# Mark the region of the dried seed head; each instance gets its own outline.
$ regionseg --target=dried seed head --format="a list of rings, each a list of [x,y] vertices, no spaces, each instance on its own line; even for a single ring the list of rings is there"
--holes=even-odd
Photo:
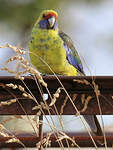
[[[0,108],[1,106],[10,105],[16,102],[17,100],[18,99],[13,99],[11,100],[5,101],[1,101],[0,104]]]
[[[24,93],[21,95],[24,96],[26,99],[28,96],[28,94]]]
[[[15,61],[20,61],[22,63],[26,65],[29,65],[29,63],[27,59],[26,59],[22,56],[17,55],[15,56],[14,56],[7,60],[5,64],[7,65],[11,62],[17,60]]]
[[[23,92],[25,91],[24,87],[23,87],[20,85],[18,85],[18,89]]]
[[[0,130],[0,135],[4,137],[8,137],[10,136],[6,133],[2,131],[2,133]]]
[[[2,69],[1,67],[1,70],[6,71],[12,74],[16,74],[17,72],[18,71],[8,69],[7,67],[3,67]]]
[[[90,82],[86,81],[88,80],[82,79],[84,80],[80,79],[82,80],[74,79],[73,81],[81,84],[90,85]]]
[[[6,44],[4,47],[5,49],[6,47],[10,48],[15,52],[19,54],[25,55],[26,54],[26,50],[25,52],[24,50],[17,47],[11,45],[7,43]],[[2,48],[3,48],[3,47],[2,46]]]
[[[15,79],[24,80],[24,77],[17,74],[15,77]]]
[[[8,84],[6,84],[6,86],[12,88],[13,89],[17,89],[18,88],[16,84],[15,85],[12,83]]]
[[[12,138],[8,140],[7,139],[6,143],[21,143],[19,139],[15,138]]]
[[[61,89],[64,89],[60,87],[60,89],[59,87],[55,93],[54,95],[53,93],[53,97],[49,106],[51,106],[55,104],[57,98],[58,98],[61,91]]]

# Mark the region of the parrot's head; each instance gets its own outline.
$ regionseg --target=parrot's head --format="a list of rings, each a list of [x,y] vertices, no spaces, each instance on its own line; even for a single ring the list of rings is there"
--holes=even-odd
[[[38,19],[38,22],[36,23],[38,23],[40,28],[43,29],[49,29],[47,30],[51,29],[56,30],[58,28],[57,25],[57,19],[58,15],[55,11],[51,10],[44,10],[40,15]]]

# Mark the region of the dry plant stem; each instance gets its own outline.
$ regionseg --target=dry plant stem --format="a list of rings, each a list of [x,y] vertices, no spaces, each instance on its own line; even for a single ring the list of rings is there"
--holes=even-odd
[[[89,67],[88,66],[88,65],[85,60],[83,56],[81,54],[81,57],[85,64],[90,74],[91,77],[92,75],[92,74]]]
[[[61,136],[62,137],[58,137],[60,138],[56,141],[59,141],[65,139],[69,140],[77,147],[78,147],[79,150],[80,150],[80,148],[76,142],[71,138],[64,133],[65,132],[60,132]]]
[[[34,130],[35,134],[36,133],[35,129],[29,117],[25,111],[23,107],[16,96],[11,92],[10,91],[10,90],[5,87],[9,86],[7,87],[13,87],[11,88],[16,89],[17,88],[17,85],[10,84],[6,84],[5,86],[5,84],[1,84],[0,86],[1,86],[7,90],[15,99],[12,101],[8,103],[5,104],[10,104],[15,102],[16,101],[17,101],[22,109],[26,115],[31,125]],[[20,86],[18,86],[18,87],[21,91],[25,90]],[[3,101],[2,106],[4,103]]]
[[[66,97],[65,97],[63,105],[61,106],[60,115],[64,114],[63,113],[64,108],[66,105],[68,98],[67,94]]]
[[[49,106],[53,106],[55,103],[57,99],[57,97],[58,99],[61,92],[61,89],[63,89],[59,87],[55,93],[54,95],[53,93],[53,97],[50,104],[49,105]]]
[[[80,112],[78,111],[71,98],[68,93],[59,79],[55,74],[47,63],[39,57],[38,58],[40,59],[46,64],[56,77],[63,88],[65,92],[70,100],[77,113],[80,115]],[[16,47],[14,47],[8,44],[6,44],[5,47],[7,47],[11,48],[18,54],[25,54],[25,51],[23,51],[20,49]],[[97,150],[97,147],[89,131],[83,121],[81,117],[81,115],[80,118],[84,125],[86,129],[87,129],[90,136]],[[25,66],[25,70],[26,68],[28,72],[31,71],[31,68],[27,68],[29,67],[24,65],[26,64],[23,64],[23,69]],[[34,100],[38,103],[35,98]],[[41,80],[40,82],[43,84],[43,83]],[[49,110],[48,108],[48,112],[51,112]],[[0,47],[0,48],[4,48],[2,47]],[[41,111],[42,113],[42,108]],[[49,125],[51,126],[50,123]],[[58,130],[57,133],[58,135]],[[40,77],[39,75],[38,77]],[[54,127],[55,129],[55,126]]]
[[[0,107],[3,106],[10,105],[16,102],[18,100],[14,99],[10,99],[12,100],[5,101],[1,101],[0,103]]]
[[[48,144],[50,148],[50,143],[49,145],[50,141],[51,140],[49,140],[51,136],[52,133],[51,132],[46,135],[46,141],[47,139],[46,143],[47,143],[45,146],[45,150],[47,150]]]
[[[60,118],[56,107],[54,103],[53,106],[54,106],[56,113],[57,116],[58,114],[59,121],[63,131],[64,133],[64,128],[62,122],[61,123],[61,118]],[[52,97],[50,93],[48,88],[46,86],[46,89],[50,97],[51,101],[52,104],[53,99],[52,101]],[[69,145],[69,143],[67,139],[66,138],[66,142],[69,150],[70,150]]]
[[[63,122],[61,120],[61,116],[59,116],[59,114],[55,105],[55,101],[57,100],[53,100],[54,98],[53,99],[50,93],[48,88],[46,88],[47,91],[51,99],[51,103],[50,106],[52,106],[53,105],[56,112],[57,117],[58,116],[60,124],[62,128],[62,131],[65,132],[64,129]],[[67,139],[66,140],[66,144],[67,142],[68,149],[71,149],[69,147],[69,143]],[[58,88],[57,92],[55,92],[59,94],[60,93],[60,89],[61,89],[63,88]],[[59,91],[59,92],[58,93],[58,91]],[[54,95],[55,97],[55,94]],[[58,96],[59,96],[59,95],[58,94]]]
[[[38,57],[43,63],[47,65],[47,66],[51,71],[52,73],[57,79],[64,90],[66,94],[71,102],[77,113],[79,115],[82,122],[84,126],[88,132],[89,135],[96,149],[97,150],[98,149],[96,144],[89,130],[85,124],[84,121],[80,115],[80,113],[76,107],[68,93],[63,85],[57,76],[53,71],[49,65],[42,59],[39,57]],[[35,56],[36,56],[36,55],[35,54]]]
[[[96,96],[97,100],[100,113],[102,122],[103,131],[104,139],[105,149],[107,150],[107,144],[105,132],[104,121],[103,122],[102,112],[100,104],[99,95],[100,95],[100,91],[98,90],[98,86],[96,85],[94,80],[93,79],[92,83],[94,87],[94,89]]]
[[[25,148],[27,150],[28,150],[24,144],[13,134],[8,130],[1,124],[0,125],[0,133],[2,133],[4,134],[0,134],[5,137],[9,137],[11,138],[5,142],[8,143],[16,142],[22,145],[24,149]],[[3,131],[5,128],[5,132],[6,131],[8,132],[6,133],[5,133],[1,132],[1,127]],[[8,133],[12,136],[10,136],[7,134]]]
[[[11,62],[16,60],[21,62],[22,63],[26,65],[30,65],[29,64],[28,60],[23,57],[24,56],[17,55],[16,56],[12,56],[11,58],[6,61],[5,65],[7,65]]]
[[[57,116],[58,114],[59,121],[63,131],[64,133],[64,128],[60,118],[56,107],[54,103],[53,105],[54,106],[56,113]],[[50,97],[51,101],[52,104],[52,97],[50,93],[48,88],[46,86],[46,89]],[[69,143],[67,139],[66,138],[66,142],[69,149],[71,149],[69,147]]]
[[[34,76],[36,83],[37,84],[39,90],[40,90],[40,93],[42,97],[43,98],[43,94],[36,79],[37,81],[36,77]],[[49,109],[48,109],[48,112],[53,124],[53,126],[55,127],[55,125],[50,112]],[[52,98],[51,94],[50,94],[49,89],[46,87],[46,89],[51,99]],[[46,106],[47,105],[46,101],[43,99],[44,102]],[[56,128],[57,132],[59,131]],[[63,143],[62,146],[63,146]],[[51,101],[52,101],[52,100]],[[48,108],[48,107],[47,107]],[[58,134],[57,134],[58,135]]]
[[[0,124],[4,125],[8,122],[9,122],[15,118],[13,117],[8,117],[8,119],[2,120],[0,123]]]
[[[61,82],[57,76],[55,75],[59,82],[63,88],[68,97],[76,111],[78,115],[79,115],[82,122],[84,126],[88,132],[89,135],[96,149],[97,150],[98,149],[96,144],[89,130],[85,124],[84,121],[80,115],[80,113],[76,107],[70,96]]]
[[[85,94],[82,94],[81,101],[82,99],[82,104],[84,104],[84,106],[80,112],[85,112],[88,107],[88,104],[89,102],[92,98],[92,96],[87,96],[86,100],[85,98]]]
[[[15,52],[19,54],[24,55],[26,54],[26,51],[22,51],[24,50],[17,47],[11,45],[7,43],[3,46],[0,46],[0,48],[7,48],[5,47],[10,48]]]
[[[53,125],[52,127],[50,123],[49,122],[49,121],[44,113],[44,112],[41,107],[40,110],[43,115],[48,123],[48,124],[53,132],[56,139],[57,139],[58,132],[58,130],[56,130],[56,128],[52,118],[51,118],[52,120]],[[25,81],[21,80],[22,82],[28,90],[30,94],[31,94],[34,99],[34,100],[38,106],[39,104],[34,96],[30,90],[24,82]],[[60,141],[58,142],[60,147],[63,148],[63,150],[64,150],[64,148],[62,141]],[[55,134],[54,129],[57,131],[57,133],[56,131],[57,135]],[[35,78],[36,82],[38,81],[36,80]],[[50,116],[51,117],[51,113]],[[40,90],[40,89],[39,88],[39,90]],[[49,113],[50,113],[50,112],[49,111]]]
[[[56,107],[54,103],[55,112],[56,110],[56,115],[58,116],[60,124],[62,128],[62,131],[65,133],[63,122],[61,120],[61,116],[59,115]],[[69,150],[70,150],[70,148],[68,140],[66,138],[66,142]]]
[[[37,132],[36,132],[34,127],[31,121],[24,108],[21,104],[16,96],[11,92],[9,92],[11,91],[7,89],[8,92],[15,98],[22,109],[27,117],[35,133],[37,134]]]
[[[85,79],[81,80],[77,79],[73,79],[73,81],[81,84],[90,85],[90,83],[86,80]]]

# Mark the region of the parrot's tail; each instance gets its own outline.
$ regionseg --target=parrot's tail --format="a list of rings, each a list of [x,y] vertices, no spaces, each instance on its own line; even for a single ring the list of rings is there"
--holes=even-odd
[[[99,122],[96,116],[97,115],[94,115],[94,119],[97,129],[97,131],[93,133],[95,133],[95,135],[99,136],[103,136],[103,133]]]
[[[103,132],[101,128],[100,124],[96,116],[97,115],[83,115],[84,118],[88,124],[91,129],[92,132],[97,136],[103,136]],[[99,140],[97,141],[100,145],[104,145],[104,141],[102,140],[103,141]]]

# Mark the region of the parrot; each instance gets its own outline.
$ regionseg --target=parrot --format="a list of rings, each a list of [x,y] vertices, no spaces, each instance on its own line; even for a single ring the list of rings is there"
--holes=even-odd
[[[57,12],[53,10],[43,10],[36,22],[32,30],[31,35],[31,39],[29,43],[29,53],[32,65],[41,73],[44,74],[52,75],[54,71],[54,73],[58,75],[69,76],[79,76],[79,75],[83,76],[85,75],[80,57],[75,47],[73,42],[69,36],[60,30],[59,30],[57,22],[58,16]],[[103,134],[101,127],[96,115],[83,115],[84,118],[93,133],[98,136],[102,136]],[[49,64],[50,68],[46,65]],[[52,68],[53,72],[51,71]],[[37,56],[36,58],[34,57]]]

